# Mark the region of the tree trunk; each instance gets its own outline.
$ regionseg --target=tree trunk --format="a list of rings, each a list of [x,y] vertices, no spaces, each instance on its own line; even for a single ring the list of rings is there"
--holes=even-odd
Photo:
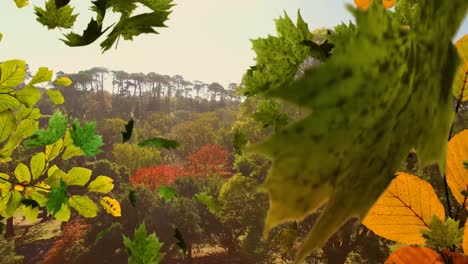
[[[11,217],[7,219],[6,224],[6,230],[4,236],[6,238],[10,238],[14,236],[15,235],[14,232],[13,217]]]

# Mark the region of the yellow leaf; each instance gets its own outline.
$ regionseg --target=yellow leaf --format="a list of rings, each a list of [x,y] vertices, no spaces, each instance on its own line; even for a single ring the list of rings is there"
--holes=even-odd
[[[447,148],[447,153],[446,176],[447,182],[454,196],[459,203],[463,205],[465,198],[462,194],[462,191],[468,191],[468,171],[464,168],[463,161],[468,159],[468,130],[463,130],[463,131],[454,136],[449,142]],[[465,203],[465,208],[468,208],[468,200]]]
[[[120,217],[121,215],[121,209],[120,205],[118,201],[112,198],[108,197],[103,197],[102,199],[101,197],[100,203],[107,212],[112,215],[116,217]]]
[[[407,173],[398,173],[398,176],[394,179],[386,190],[373,206],[363,221],[364,225],[378,235],[396,242],[406,244],[424,244],[424,238],[420,235],[420,230],[428,230],[432,215],[436,215],[440,219],[445,219],[445,215],[444,208],[431,185],[418,177]]]
[[[412,264],[416,263],[435,264],[442,264],[444,263],[443,259],[440,254],[430,248],[422,247],[408,246],[400,248],[390,255],[384,264],[393,264],[391,263],[400,264]]]
[[[60,139],[58,141],[53,144],[49,145],[46,146],[45,154],[47,162],[48,161],[50,161],[54,159],[59,154],[63,147],[63,141],[64,140]]]
[[[467,34],[457,41],[455,45],[460,56],[462,60],[460,64],[456,73],[452,88],[453,94],[458,100],[461,97],[461,100],[463,102],[468,100],[468,42],[468,34]]]

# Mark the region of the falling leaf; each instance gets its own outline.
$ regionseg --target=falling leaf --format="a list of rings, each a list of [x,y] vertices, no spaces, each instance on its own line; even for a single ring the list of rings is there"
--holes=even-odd
[[[182,251],[185,256],[187,253],[187,246],[185,241],[183,237],[181,232],[180,231],[177,227],[173,226],[174,234],[175,235],[173,235],[177,242],[176,244]]]
[[[175,149],[181,145],[176,141],[174,140],[168,140],[163,138],[157,137],[154,138],[145,140],[144,141],[139,143],[138,145],[141,146],[147,146],[159,148],[174,149]]]
[[[424,244],[425,240],[420,233],[420,230],[429,230],[432,217],[434,215],[440,219],[445,219],[445,215],[444,208],[431,185],[418,177],[407,173],[399,173],[397,177],[393,180],[387,189],[376,202],[362,222],[368,228],[378,235],[396,242],[406,244]]]
[[[133,130],[134,123],[134,119],[132,117],[125,126],[125,131],[123,131],[121,132],[123,140],[122,142],[124,143],[128,141],[131,138]]]
[[[120,217],[121,215],[121,210],[120,203],[116,200],[110,197],[103,197],[102,199],[101,197],[100,203],[101,205],[107,212],[115,217]]]
[[[129,197],[128,195],[129,200],[133,207],[136,207],[137,199],[137,195],[135,190],[130,190],[129,193]]]

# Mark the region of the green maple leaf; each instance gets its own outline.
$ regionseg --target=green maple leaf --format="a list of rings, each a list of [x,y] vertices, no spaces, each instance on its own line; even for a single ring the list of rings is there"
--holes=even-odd
[[[300,263],[313,249],[321,247],[334,232],[350,217],[357,216],[362,219],[391,181],[410,150],[415,148],[421,160],[426,164],[436,160],[444,171],[445,149],[453,115],[451,91],[453,77],[459,61],[456,51],[451,41],[466,14],[468,2],[464,0],[444,1],[416,0],[400,0],[424,6],[414,28],[407,30],[401,26],[399,17],[384,9],[378,0],[373,2],[368,11],[353,10],[358,28],[343,29],[343,25],[337,30],[346,36],[330,38],[334,46],[332,56],[319,66],[305,71],[304,76],[297,81],[281,83],[272,82],[267,86],[256,83],[245,88],[252,93],[262,92],[264,96],[278,98],[311,110],[311,114],[286,127],[264,142],[252,147],[250,151],[262,153],[270,157],[273,163],[262,189],[270,193],[270,207],[266,221],[265,234],[278,224],[303,219],[328,201],[326,207],[308,235],[303,246],[298,253],[296,263]],[[289,72],[286,68],[279,77],[271,67],[256,79],[273,80],[277,78],[291,78],[295,65],[291,63]],[[278,55],[287,52],[284,47],[279,46]]]
[[[155,233],[148,235],[147,233],[145,224],[141,224],[134,234],[134,241],[130,240],[128,237],[124,236],[124,245],[129,256],[128,261],[129,264],[139,264],[143,263],[148,264],[155,264],[160,263],[165,254],[159,252],[163,245],[159,240]]]
[[[73,140],[73,144],[81,149],[87,157],[93,157],[103,151],[99,149],[103,144],[102,138],[100,135],[96,135],[95,128],[95,122],[86,123],[85,125],[81,126],[77,119],[75,120],[72,127],[70,134]]]
[[[67,196],[66,187],[67,187],[64,181],[60,179],[60,185],[58,186],[53,186],[49,194],[48,199],[45,205],[47,209],[47,211],[53,215],[55,215],[62,207],[62,205],[67,203]]]
[[[46,26],[50,29],[61,28],[69,28],[73,27],[75,21],[78,15],[73,14],[73,8],[68,5],[58,8],[56,5],[55,0],[48,0],[45,5],[45,10],[41,8],[36,6],[34,9],[37,16],[37,21]]]
[[[56,111],[49,121],[47,130],[40,129],[35,132],[26,142],[25,140],[25,146],[32,148],[39,147],[52,144],[56,142],[65,134],[68,122],[68,120],[60,111]]]
[[[171,187],[167,186],[160,186],[158,190],[158,194],[161,199],[164,199],[165,202],[169,202],[171,201],[178,196],[178,195],[175,189]]]
[[[252,67],[243,77],[243,81],[242,92],[246,95],[252,95],[272,89],[288,86],[294,78],[299,67],[310,54],[311,48],[304,43],[304,41],[312,41],[313,35],[309,30],[306,24],[298,11],[297,27],[285,13],[284,18],[276,19],[276,27],[279,37],[269,36],[265,39],[260,39],[252,40],[253,49],[257,55],[256,59],[257,65]]]
[[[93,19],[92,18],[87,27],[84,31],[82,35],[72,32],[71,33],[64,35],[66,39],[62,39],[63,42],[67,45],[72,47],[79,46],[84,46],[88,45],[92,43],[105,33],[110,27],[109,27],[104,30],[102,30],[102,24],[100,24],[95,20]]]
[[[464,229],[459,227],[459,222],[449,218],[445,221],[440,220],[437,216],[433,216],[430,223],[430,230],[421,230],[422,236],[426,239],[425,244],[427,246],[435,249],[439,251],[458,245],[462,243],[464,233]]]

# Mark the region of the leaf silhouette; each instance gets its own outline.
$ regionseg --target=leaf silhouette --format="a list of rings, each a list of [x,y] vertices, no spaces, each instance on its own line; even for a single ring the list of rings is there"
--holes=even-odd
[[[468,208],[468,201],[465,201],[465,197],[462,193],[468,191],[468,173],[464,167],[464,162],[468,155],[468,130],[463,130],[463,131],[454,136],[449,142],[447,148],[447,155],[446,174],[447,182],[451,190],[453,195],[458,202],[463,205],[465,203],[465,208]]]
[[[462,60],[462,61],[456,73],[455,79],[453,83],[452,91],[454,96],[461,102],[468,100],[468,91],[467,93],[468,86],[467,81],[468,83],[468,33],[461,38],[461,39],[457,41],[455,45],[457,49],[458,53]]]
[[[170,140],[158,137],[155,137],[155,138],[144,140],[144,141],[139,143],[138,145],[141,146],[147,146],[159,148],[174,149],[175,149],[181,145],[176,141],[174,140]]]
[[[133,118],[131,118],[125,126],[125,131],[123,131],[121,132],[123,140],[123,143],[127,142],[131,138],[133,130],[134,122]]]
[[[185,256],[187,253],[187,246],[185,241],[183,237],[181,232],[180,231],[177,227],[173,226],[174,232],[174,237],[177,241],[177,245],[182,251]]]
[[[443,264],[444,262],[442,256],[435,251],[431,249],[426,247],[421,247],[409,246],[400,248],[390,255],[384,264],[409,264],[416,263],[437,264]]]
[[[399,243],[408,244],[424,244],[424,239],[420,233],[420,230],[427,230],[429,229],[432,216],[434,215],[443,220],[445,216],[444,208],[431,185],[418,177],[407,173],[399,173],[386,190],[380,197],[363,220],[363,224],[375,233],[381,236]]]

